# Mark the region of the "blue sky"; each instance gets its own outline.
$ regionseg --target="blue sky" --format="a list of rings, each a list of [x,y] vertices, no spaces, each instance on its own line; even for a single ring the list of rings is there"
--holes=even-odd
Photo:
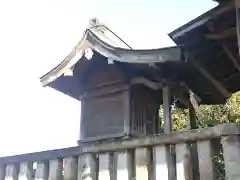
[[[39,81],[39,77],[61,62],[66,55],[70,52],[80,38],[91,17],[96,17],[108,26],[134,48],[156,48],[166,46],[173,45],[167,34],[176,28],[205,12],[216,5],[213,1],[209,0],[130,0],[87,0],[89,1],[77,0],[9,0],[7,1],[0,1],[0,21],[1,25],[0,36],[0,60],[1,64],[0,79],[1,83],[0,94],[0,141],[1,145],[0,152],[0,156],[16,154],[72,146],[76,145],[79,132],[80,106],[80,102],[49,88],[43,88]]]

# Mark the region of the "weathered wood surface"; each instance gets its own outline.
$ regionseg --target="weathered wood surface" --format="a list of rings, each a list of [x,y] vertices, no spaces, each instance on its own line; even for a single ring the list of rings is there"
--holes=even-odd
[[[35,179],[38,180],[48,180],[49,164],[46,162],[39,162],[37,165],[36,171],[35,174]]]
[[[175,144],[192,141],[212,139],[227,135],[233,135],[240,134],[240,124],[228,123],[230,124],[222,124],[214,127],[208,128],[197,129],[179,132],[172,132],[168,134],[162,134],[155,136],[145,137],[139,138],[135,138],[124,140],[118,140],[110,142],[108,142],[100,144],[95,144],[83,145],[82,148],[82,152],[99,152],[116,151],[131,148],[135,148],[152,146],[170,144]]]
[[[164,145],[160,146],[157,146],[155,149],[155,178],[156,180],[158,179],[165,180],[169,180],[168,165],[168,152],[169,152],[167,147]]]
[[[32,180],[33,178],[33,166],[32,162],[23,162],[25,163],[21,163],[20,166],[19,175],[18,180]]]
[[[193,180],[193,175],[191,158],[190,151],[190,146],[188,144],[182,143],[184,144],[177,144],[176,147],[176,159],[177,169],[176,167],[177,175],[177,180]]]
[[[100,154],[99,157],[99,171],[98,180],[110,180],[111,173],[110,160],[111,157],[109,153],[103,153],[105,154]]]
[[[6,168],[6,178],[4,179],[11,180],[17,180],[18,178],[19,167],[15,164],[10,164],[12,165],[7,165]]]
[[[232,124],[224,124],[211,128],[193,130],[182,132],[172,132],[167,135],[162,134],[154,137],[149,137],[126,140],[122,140],[111,142],[104,142],[97,144],[87,144],[81,147],[76,147],[60,150],[55,150],[8,157],[0,158],[0,180],[32,180],[33,178],[37,180],[83,180],[87,178],[94,180],[116,180],[121,179],[132,180],[159,179],[190,180],[194,179],[207,180],[211,180],[215,179],[215,171],[212,155],[213,148],[210,141],[216,138],[221,138],[224,152],[226,178],[231,180],[240,179],[240,172],[238,167],[240,166],[240,143],[239,139],[240,131],[240,125]],[[176,160],[175,164],[169,164],[169,145],[175,146]],[[192,145],[197,143],[197,151],[195,151],[198,158],[193,160],[191,157]],[[197,159],[200,177],[193,177],[197,174],[192,169],[196,163]],[[177,166],[176,173],[172,172],[171,166]],[[33,163],[37,162],[36,170],[33,169]]]
[[[222,137],[222,144],[224,152],[225,171],[226,175],[226,179],[233,180],[239,180],[240,178],[240,169],[239,171],[240,163],[240,137],[239,135],[236,135],[232,136],[226,136]]]
[[[198,141],[198,152],[199,166],[200,180],[215,180],[215,169],[213,161],[213,153],[212,144],[210,140],[205,140],[203,141]]]
[[[85,153],[95,153],[115,151],[122,150],[130,148],[134,148],[154,146],[168,144],[176,144],[184,142],[194,141],[201,140],[207,140],[222,137],[220,136],[236,135],[240,134],[240,124],[229,123],[223,124],[213,127],[179,132],[172,132],[167,135],[165,134],[161,134],[154,136],[145,137],[139,138],[134,138],[127,140],[121,140],[110,142],[106,142],[99,144],[98,143],[94,144],[80,144],[80,146],[66,148],[46,151],[26,154],[13,156],[3,157],[0,158],[0,164],[8,164],[25,162],[38,161],[42,161],[52,159],[62,158],[72,156],[78,156]]]
[[[87,154],[80,156],[78,162],[78,180],[84,180],[89,178],[93,180],[97,180],[98,168],[97,163],[97,159],[95,154],[93,154],[87,153]]]
[[[134,164],[134,154],[132,150],[128,150],[124,152],[121,152],[117,153],[117,171],[116,180],[123,180],[121,179],[127,180],[131,180],[135,177]]]
[[[5,165],[0,165],[0,180],[5,180],[5,176],[6,172]]]
[[[63,159],[63,172],[64,170],[63,179],[66,180],[77,180],[77,169],[78,165],[77,162],[77,158],[75,157],[73,157],[69,156],[71,157],[67,157]]]
[[[143,180],[152,179],[152,171],[150,166],[152,162],[151,157],[151,150],[147,148],[137,148],[135,152],[135,156],[136,170],[136,180]]]
[[[56,159],[54,160],[50,160],[49,163],[49,169],[48,180],[62,180],[62,172],[63,168],[62,161],[60,159]]]

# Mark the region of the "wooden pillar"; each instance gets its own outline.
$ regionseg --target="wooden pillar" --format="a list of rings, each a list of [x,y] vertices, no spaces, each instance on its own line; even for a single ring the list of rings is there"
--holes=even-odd
[[[164,117],[164,133],[169,134],[172,130],[172,125],[171,108],[171,104],[170,97],[171,99],[170,90],[168,86],[167,86],[165,87],[164,87],[162,91],[163,91],[163,101]]]
[[[189,115],[190,125],[190,129],[197,129],[198,128],[197,119],[196,113],[195,109],[191,106],[189,109]]]
[[[163,91],[163,99],[164,117],[164,133],[169,134],[172,130],[172,124],[171,107],[171,97],[170,90],[169,86],[165,86],[162,91]],[[166,148],[166,155],[168,171],[168,179],[171,180],[175,180],[176,178],[176,165],[174,157],[175,151],[175,149],[173,145],[167,145]]]
[[[192,169],[193,178],[196,180],[200,179],[199,178],[199,170],[198,166],[199,168],[198,153],[198,147],[197,142],[192,142],[194,143],[191,143],[190,147],[189,151],[190,149],[190,158],[192,162],[192,167],[191,171]],[[190,129],[197,129],[198,127],[197,121],[197,117],[196,112],[193,106],[192,105],[189,109],[189,117],[190,125]]]
[[[239,54],[240,56],[240,0],[235,0],[236,12],[236,27],[237,33],[236,31],[237,35],[238,43]]]

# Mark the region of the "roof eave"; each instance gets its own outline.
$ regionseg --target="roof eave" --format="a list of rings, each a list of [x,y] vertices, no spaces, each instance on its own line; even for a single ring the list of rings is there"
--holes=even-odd
[[[65,70],[71,69],[82,57],[86,49],[90,48],[98,52],[107,58],[117,61],[129,63],[152,63],[169,61],[179,61],[182,56],[182,52],[180,48],[176,46],[158,49],[144,50],[136,50],[120,48],[110,45],[103,41],[90,30],[88,28],[85,32],[83,37],[75,47],[71,53],[56,67],[52,69],[52,70],[41,77],[40,80],[43,86],[46,86],[53,81],[63,74]]]
[[[182,36],[196,28],[199,27],[207,22],[212,19],[215,18],[220,15],[228,11],[233,8],[234,8],[234,4],[231,2],[223,6],[221,5],[219,5],[215,7],[203,14],[196,18],[184,25],[180,27],[168,34],[171,39],[175,42],[176,39]]]

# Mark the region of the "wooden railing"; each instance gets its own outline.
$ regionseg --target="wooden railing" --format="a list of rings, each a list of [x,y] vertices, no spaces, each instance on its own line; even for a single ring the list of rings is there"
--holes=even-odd
[[[212,180],[216,179],[216,170],[213,159],[214,152],[222,148],[224,157],[225,172],[224,179],[235,180],[240,180],[240,142],[239,138],[240,130],[240,125],[234,124],[223,124],[215,127],[181,132],[173,132],[167,135],[163,134],[157,136],[115,141],[90,144],[85,144],[75,147],[34,153],[0,158],[0,180],[30,180],[34,179],[41,180],[82,180],[86,179],[99,180],[149,180],[166,180],[170,179],[185,180],[199,179],[204,180]],[[221,139],[221,147],[216,144],[218,139]]]

